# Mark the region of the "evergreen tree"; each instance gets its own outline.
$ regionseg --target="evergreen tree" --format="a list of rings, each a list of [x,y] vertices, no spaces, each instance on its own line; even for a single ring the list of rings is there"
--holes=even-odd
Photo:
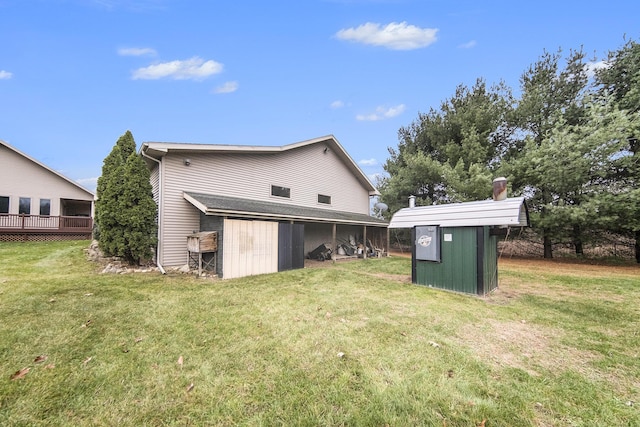
[[[625,153],[618,158],[617,168],[612,171],[611,181],[617,183],[615,191],[609,193],[610,201],[604,208],[616,219],[614,231],[632,235],[635,240],[635,259],[640,264],[640,90],[640,44],[630,39],[622,48],[610,53],[605,67],[600,69],[596,74],[596,82],[603,96],[612,95],[619,108],[627,113],[632,125],[628,132],[626,139],[628,145]]]
[[[471,89],[460,85],[452,98],[442,103],[439,112],[433,109],[427,114],[421,114],[410,126],[401,128],[399,132],[399,144],[397,149],[389,148],[390,156],[384,167],[390,176],[380,181],[381,198],[389,207],[388,216],[407,204],[408,195],[416,195],[418,204],[424,205],[485,199],[490,196],[493,173],[501,152],[508,148],[504,145],[506,129],[504,125],[512,104],[511,92],[502,83],[489,89],[481,78]]]
[[[577,254],[582,254],[582,245],[588,232],[593,235],[600,231],[611,229],[617,219],[609,207],[610,195],[616,192],[616,184],[608,179],[626,148],[626,133],[630,125],[627,115],[616,107],[610,98],[597,100],[588,95],[582,104],[584,108],[583,120],[573,125],[568,124],[559,111],[553,125],[539,142],[531,137],[527,139],[522,155],[504,164],[502,171],[505,175],[516,176],[528,186],[527,190],[544,188],[546,200],[537,199],[530,209],[532,225],[545,231],[550,239],[556,242],[571,241],[575,246]]]
[[[136,145],[131,132],[127,131],[118,140],[110,153],[103,162],[102,175],[98,180],[96,208],[96,221],[99,232],[99,246],[105,255],[122,257],[134,265],[151,256],[150,247],[156,244],[156,223],[157,207],[153,201],[148,169],[141,158],[136,153]]]
[[[131,263],[139,264],[141,260],[151,258],[153,254],[151,249],[157,242],[157,227],[156,223],[157,211],[157,206],[153,198],[149,169],[139,155],[132,153],[128,158],[123,169],[123,179],[125,186],[119,198],[118,203],[123,214],[121,217],[122,235],[124,242],[124,251],[123,256]]]
[[[511,152],[513,157],[526,157],[527,152],[532,151],[531,157],[538,159],[536,152],[539,148],[544,151],[551,134],[559,125],[578,125],[584,118],[584,109],[582,103],[587,88],[588,76],[582,51],[571,51],[564,69],[560,65],[561,53],[553,54],[546,52],[521,77],[521,96],[514,114],[512,126],[517,129],[516,135],[522,136],[514,145],[520,150]],[[529,168],[511,170],[511,185],[514,190],[527,196],[529,205],[537,220],[532,220],[532,226],[541,232],[544,246],[544,258],[551,258],[554,231],[545,217],[550,214],[548,209],[554,202],[554,182],[549,178],[536,179],[528,173]]]

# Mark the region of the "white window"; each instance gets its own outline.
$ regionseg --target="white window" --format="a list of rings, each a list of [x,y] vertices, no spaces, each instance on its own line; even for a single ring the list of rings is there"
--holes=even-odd
[[[51,204],[51,200],[49,199],[40,199],[40,213],[38,213],[42,216],[49,216],[50,214]]]
[[[274,196],[286,198],[290,198],[290,188],[286,187],[271,185],[271,195]]]
[[[331,196],[319,194],[317,199],[319,204],[326,204],[330,205],[331,203]]]
[[[9,197],[7,196],[0,196],[0,214],[8,214],[9,212]]]
[[[30,215],[31,213],[31,199],[27,197],[20,197],[19,200],[19,214]]]

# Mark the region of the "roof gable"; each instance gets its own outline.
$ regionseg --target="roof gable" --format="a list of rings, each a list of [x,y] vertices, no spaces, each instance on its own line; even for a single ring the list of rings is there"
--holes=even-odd
[[[58,172],[52,169],[39,161],[24,153],[2,140],[0,140],[0,145],[5,147],[9,150],[20,156],[39,167],[72,185],[77,188],[84,192],[92,198],[94,198],[95,194],[78,183]]]
[[[227,154],[231,153],[240,154],[244,153],[249,154],[272,154],[286,152],[298,148],[318,144],[325,144],[329,150],[331,149],[360,183],[365,188],[369,191],[370,195],[379,195],[378,191],[368,178],[333,135],[326,136],[281,146],[261,146],[239,145],[209,144],[178,143],[156,142],[147,142],[143,143],[140,150],[143,155],[151,157],[155,159],[159,159],[165,156],[170,152],[180,153],[186,155],[190,153],[212,153]]]
[[[395,213],[390,221],[389,228],[411,228],[424,225],[436,225],[444,227],[485,226],[529,226],[529,220],[528,211],[523,197],[510,198],[500,201],[487,200],[483,201],[424,206],[402,209]]]

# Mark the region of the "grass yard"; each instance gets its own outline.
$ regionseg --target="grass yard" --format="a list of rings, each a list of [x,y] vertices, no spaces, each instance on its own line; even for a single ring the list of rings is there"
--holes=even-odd
[[[640,268],[596,266],[538,261],[501,260],[499,290],[486,298],[471,297],[409,284],[410,259],[398,257],[326,264],[317,268],[225,281],[174,274],[141,273],[120,275],[104,274],[84,257],[86,242],[0,243],[0,426],[168,426],[173,425],[260,426],[640,426]]]

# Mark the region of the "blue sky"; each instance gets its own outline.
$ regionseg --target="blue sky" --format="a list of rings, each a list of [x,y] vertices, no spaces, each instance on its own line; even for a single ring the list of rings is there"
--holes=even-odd
[[[517,92],[520,76],[543,52],[581,48],[599,61],[624,44],[624,37],[640,40],[640,4],[637,0],[600,2],[556,1],[335,0],[207,1],[171,0],[0,0],[0,139],[92,190],[104,160],[120,135],[130,129],[138,145],[150,141],[251,145],[282,145],[333,134],[370,178],[382,173],[389,147],[396,147],[399,127],[410,125],[419,115],[454,95],[457,84],[473,85],[477,78],[484,78],[489,85],[503,80]]]

